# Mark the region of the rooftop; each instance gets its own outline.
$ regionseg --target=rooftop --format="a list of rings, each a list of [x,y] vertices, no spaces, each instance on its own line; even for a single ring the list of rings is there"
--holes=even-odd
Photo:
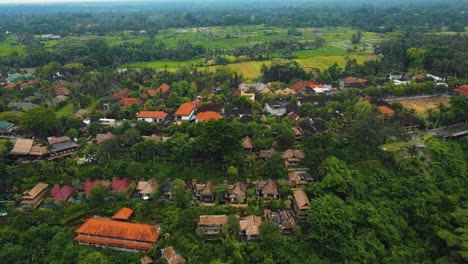
[[[132,214],[133,214],[134,210],[126,207],[124,207],[116,213],[112,218],[113,219],[128,220]]]
[[[159,118],[163,119],[167,117],[168,114],[162,111],[141,111],[135,116],[138,118]]]
[[[81,226],[76,230],[76,233],[109,238],[113,238],[137,241],[152,243],[155,243],[159,238],[158,226],[154,225],[139,224],[103,219],[94,218],[90,218]]]
[[[201,215],[199,219],[199,225],[226,225],[228,222],[228,216],[226,215]]]
[[[179,115],[186,116],[190,115],[195,108],[195,106],[190,103],[185,103],[181,105],[175,113],[174,115]]]

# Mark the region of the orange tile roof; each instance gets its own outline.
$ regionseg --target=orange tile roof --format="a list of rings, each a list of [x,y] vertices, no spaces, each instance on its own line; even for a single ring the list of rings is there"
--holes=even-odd
[[[121,99],[118,103],[120,105],[125,105],[140,104],[142,103],[141,100],[140,100],[136,98],[125,98]]]
[[[162,111],[140,111],[137,115],[136,117],[139,118],[166,118],[167,115],[168,114]]]
[[[168,84],[164,83],[162,84],[157,88],[155,92],[158,93],[166,93],[170,88],[170,86]]]
[[[133,214],[134,210],[126,207],[124,207],[116,213],[112,218],[113,219],[117,219],[126,220]]]
[[[390,115],[394,113],[394,111],[393,110],[386,106],[382,106],[378,107],[379,111],[383,114],[386,115]]]
[[[463,85],[461,86],[460,86],[455,89],[454,88],[454,92],[458,93],[462,95],[468,96],[468,85]]]
[[[190,115],[190,113],[194,110],[195,106],[190,103],[185,103],[181,105],[175,113],[174,115],[180,115],[185,116]]]
[[[212,111],[207,111],[205,112],[201,112],[196,115],[196,120],[205,121],[213,120],[217,120],[221,118],[221,115],[219,113]]]
[[[150,243],[155,243],[159,238],[158,226],[154,225],[139,224],[109,220],[106,219],[90,218],[80,227],[76,231],[77,234],[82,235],[86,235],[119,239],[131,240]]]
[[[17,85],[14,83],[10,83],[6,85],[5,88],[12,89],[12,88],[16,88]]]
[[[357,79],[353,77],[347,77],[343,79],[342,78],[343,83],[347,84],[360,83],[364,83],[368,81],[364,79]]]
[[[151,243],[139,242],[128,241],[110,238],[94,237],[80,235],[75,238],[76,241],[84,243],[94,244],[113,247],[126,248],[134,249],[139,250],[149,250],[153,247]]]

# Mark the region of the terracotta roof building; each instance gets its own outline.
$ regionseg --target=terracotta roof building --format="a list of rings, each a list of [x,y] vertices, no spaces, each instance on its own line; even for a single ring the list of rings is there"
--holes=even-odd
[[[168,84],[164,83],[162,84],[156,89],[156,93],[160,93],[164,94],[168,92],[170,90],[170,86]]]
[[[113,192],[127,192],[129,187],[131,183],[131,180],[128,178],[124,178],[120,179],[116,177],[114,177],[112,178],[111,187]]]
[[[394,111],[390,108],[386,106],[379,106],[378,108],[381,113],[385,115],[393,115],[394,113]]]
[[[201,215],[199,218],[198,228],[199,228],[203,229],[206,235],[212,235],[221,234],[222,232],[223,227],[227,225],[228,223],[228,216],[226,215]]]
[[[196,115],[196,122],[207,122],[211,120],[217,120],[221,119],[222,115],[218,113],[213,111],[207,111],[205,112],[201,112]]]
[[[30,205],[30,204],[34,207],[38,206],[42,203],[45,198],[48,185],[48,184],[43,183],[39,182],[31,189],[23,193],[22,199],[21,200],[21,204],[24,205]]]
[[[351,77],[347,77],[340,80],[340,90],[343,90],[349,88],[364,88],[367,82],[367,80],[366,79],[362,79]]]
[[[168,114],[166,112],[160,111],[140,111],[136,116],[136,117],[138,121],[155,122],[161,122],[165,120]]]
[[[142,104],[142,101],[140,99],[134,98],[123,98],[117,103],[121,106],[130,105],[138,105]]]
[[[274,149],[272,148],[268,150],[260,150],[259,154],[259,158],[264,159],[266,159],[270,157],[274,154],[278,152]]]
[[[93,181],[92,181],[88,178],[86,178],[82,186],[82,189],[86,195],[89,195],[92,188],[97,185],[100,184],[105,185],[106,182],[103,181],[98,179]]]
[[[146,250],[150,250],[154,244],[159,240],[159,230],[158,226],[152,225],[129,223],[105,219],[90,218],[81,226],[76,231],[77,236],[75,240],[82,244],[92,245],[102,247],[109,247],[114,249],[132,252]]]
[[[123,220],[128,220],[132,215],[134,211],[133,209],[125,207],[124,207],[116,213],[112,218],[112,219]]]
[[[468,85],[463,85],[461,86],[460,86],[453,90],[455,92],[461,95],[468,96]]]
[[[184,263],[186,262],[185,258],[184,258],[171,246],[160,250],[162,251],[161,252],[161,254],[165,261],[169,264],[179,264]]]
[[[65,185],[61,186],[57,184],[56,183],[50,191],[51,196],[52,200],[56,201],[63,200],[67,200],[75,190],[75,188],[71,186],[67,185]]]
[[[194,116],[195,110],[195,106],[190,103],[183,103],[174,114],[174,116],[175,122],[179,123],[183,121],[191,121],[195,118]]]
[[[242,217],[239,221],[240,230],[239,235],[245,238],[247,241],[254,240],[258,239],[260,225],[262,224],[263,220],[261,216],[255,216],[251,215],[251,216]]]

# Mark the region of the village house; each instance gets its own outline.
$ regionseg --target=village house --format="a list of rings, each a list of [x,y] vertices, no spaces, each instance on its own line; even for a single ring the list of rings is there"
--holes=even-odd
[[[92,118],[86,118],[82,121],[87,125],[89,125],[92,123],[98,123],[102,125],[107,126],[113,127],[117,125],[117,121],[116,119],[104,118],[94,117],[90,117]]]
[[[29,190],[24,192],[20,202],[22,206],[31,206],[34,208],[38,207],[44,200],[46,197],[48,185],[39,181],[33,188]]]
[[[195,119],[197,123],[200,122],[207,122],[211,120],[218,120],[222,118],[222,117],[219,113],[212,111],[207,111],[205,112],[200,112],[197,114]]]
[[[5,121],[0,121],[0,138],[12,138],[14,135],[14,131],[15,125],[12,123]]]
[[[275,100],[271,100],[265,103],[265,105],[264,110],[271,115],[275,115],[280,116],[286,114],[286,105],[290,102],[285,103]]]
[[[196,180],[193,180],[192,183],[193,191],[193,195],[195,199],[205,203],[213,203],[215,199],[215,193],[214,189],[215,185],[212,181],[209,181],[205,184],[199,183],[198,184]]]
[[[118,103],[119,106],[123,106],[136,105],[141,105],[143,103],[140,99],[136,98],[122,98]]]
[[[151,197],[157,190],[158,186],[157,182],[151,180],[149,181],[139,181],[137,185],[137,189],[140,196],[143,200],[147,200],[151,198]]]
[[[303,136],[302,129],[299,127],[293,127],[291,128],[294,134],[295,141],[296,140],[302,140]]]
[[[244,137],[244,138],[242,142],[242,146],[244,150],[244,151],[249,152],[253,152],[254,148],[254,147],[252,139],[248,136]]]
[[[259,216],[249,215],[251,216],[241,217],[239,221],[239,228],[240,226],[239,236],[247,241],[257,240],[259,237],[259,230],[261,223],[262,225],[263,220],[261,216]]]
[[[179,124],[182,122],[192,121],[195,117],[194,115],[195,111],[195,106],[190,103],[183,103],[174,114],[174,119],[177,124]]]
[[[109,132],[105,134],[96,134],[96,137],[94,141],[98,144],[100,144],[106,140],[115,139],[117,136],[114,134],[110,132]]]
[[[263,160],[267,160],[266,159],[271,157],[274,154],[278,152],[275,149],[271,148],[272,149],[264,150],[260,150],[259,154],[259,158]]]
[[[170,89],[170,85],[169,85],[165,83],[162,84],[155,90],[156,94],[164,94],[168,93]]]
[[[387,116],[392,116],[394,114],[394,110],[393,110],[390,108],[386,106],[379,106],[378,109],[383,115],[389,117]]]
[[[294,190],[293,191],[293,203],[294,209],[299,220],[303,220],[307,217],[307,213],[308,211],[311,207],[310,201],[305,193],[302,189],[296,189]]]
[[[78,150],[79,145],[72,141],[69,137],[65,136],[61,137],[57,138],[53,137],[48,139],[49,149],[49,156],[48,160],[50,161],[61,158],[67,157],[76,154]]]
[[[112,218],[114,220],[129,221],[134,211],[133,209],[126,207],[124,207],[116,213]]]
[[[466,97],[468,96],[468,85],[465,84],[465,85],[458,86],[457,88],[453,90],[454,92],[460,94],[458,95],[462,95]]]
[[[301,118],[298,114],[294,112],[290,112],[288,115],[289,118],[294,121],[297,121]]]
[[[315,179],[306,171],[292,171],[288,173],[288,185],[291,187],[298,187],[302,188],[305,187],[311,183],[315,181]]]
[[[340,80],[339,88],[343,91],[343,90],[351,88],[357,88],[361,89],[366,87],[367,81],[366,79],[362,79],[351,77],[347,77]]]
[[[113,178],[112,176],[111,187],[112,191],[117,193],[120,192],[127,193],[130,185],[131,184],[131,180],[128,178],[124,178],[120,179],[114,176]]]
[[[168,114],[162,111],[139,111],[141,112],[137,113],[136,117],[138,121],[155,122],[159,122],[157,123],[163,122],[166,118]]]
[[[140,259],[140,263],[143,264],[150,264],[154,263],[153,259],[150,257],[146,255]]]
[[[181,264],[186,262],[185,258],[184,258],[171,246],[168,247],[163,249],[161,249],[161,254],[167,264]]]
[[[49,151],[46,146],[45,146],[38,144],[34,144],[34,140],[32,139],[16,138],[14,144],[13,148],[10,152],[10,154],[29,160],[34,159],[41,159],[46,157],[49,153]]]
[[[139,224],[119,221],[96,218],[90,218],[74,232],[77,234],[75,239],[79,244],[90,245],[101,247],[106,247],[118,250],[133,252],[150,250],[155,245],[159,238],[159,226],[153,225]]]
[[[269,180],[258,182],[255,186],[255,188],[257,196],[267,200],[279,199],[279,186],[277,182],[271,179],[267,179]]]
[[[246,202],[247,194],[246,195],[247,188],[247,184],[242,182],[236,182],[236,183],[232,185],[228,185],[228,190],[225,194],[224,201],[227,201],[231,203],[244,203]]]
[[[260,83],[249,83],[251,84],[243,83],[239,84],[240,96],[246,97],[252,101],[255,101],[255,92],[262,92],[267,89],[269,90],[268,86],[266,84]]]
[[[198,228],[203,230],[205,235],[217,235],[222,233],[223,231],[223,227],[227,225],[228,223],[228,216],[226,215],[202,215],[199,217]]]
[[[64,201],[68,200],[73,193],[74,193],[75,189],[74,187],[68,185],[64,185],[60,186],[59,184],[54,184],[54,185],[50,191],[50,195],[53,201]]]
[[[172,200],[173,196],[173,189],[174,187],[172,182],[168,180],[167,180],[163,182],[162,186],[161,193],[164,198],[168,200]],[[186,188],[186,184],[184,182],[184,188]]]
[[[285,151],[282,156],[285,163],[285,165],[287,169],[292,169],[298,167],[300,163],[304,158],[305,156],[304,152],[300,150],[289,149]]]
[[[97,179],[93,181],[92,181],[88,178],[86,178],[81,188],[86,196],[89,196],[90,194],[91,189],[97,185],[103,185],[108,186],[108,182],[107,182]]]
[[[264,211],[264,218],[267,220],[275,223],[279,225],[280,231],[283,235],[288,235],[293,234],[294,230],[294,229],[297,225],[297,223],[294,217],[294,213],[290,210],[281,210],[278,212],[271,212],[270,210],[266,209]]]

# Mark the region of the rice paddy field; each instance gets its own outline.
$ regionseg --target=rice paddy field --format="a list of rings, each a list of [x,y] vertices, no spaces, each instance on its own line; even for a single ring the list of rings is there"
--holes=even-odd
[[[168,46],[176,46],[178,41],[185,40],[195,45],[200,45],[209,49],[219,49],[224,50],[228,53],[238,47],[249,46],[264,42],[284,40],[307,41],[313,42],[317,37],[323,38],[327,43],[319,49],[304,50],[293,52],[297,62],[306,69],[318,69],[323,70],[337,62],[342,67],[348,59],[355,59],[360,63],[370,59],[377,59],[373,55],[373,46],[391,36],[368,32],[363,32],[361,44],[353,45],[350,40],[352,35],[358,33],[355,29],[341,27],[327,28],[297,28],[302,36],[290,36],[287,29],[262,25],[252,25],[250,26],[228,27],[194,28],[172,29],[162,30],[155,36],[155,40],[163,42]],[[231,56],[225,56],[231,62],[226,65],[211,65],[202,59],[196,59],[188,61],[176,61],[162,60],[158,61],[125,63],[117,66],[121,68],[149,68],[172,71],[182,67],[196,67],[200,70],[207,70],[214,71],[220,68],[226,67],[243,74],[247,78],[255,78],[261,75],[260,70],[262,64],[270,64],[270,61],[252,61],[238,62],[240,58],[235,58]],[[149,39],[148,35],[125,31],[111,34],[104,37],[110,46],[115,46],[124,43],[140,43]],[[7,56],[16,50],[20,55],[25,53],[25,45],[15,45],[17,37],[12,35],[0,44],[0,56]],[[86,39],[95,36],[85,35],[76,37],[66,37],[61,40],[49,40],[41,41],[47,49],[52,50],[65,38],[71,38]]]

